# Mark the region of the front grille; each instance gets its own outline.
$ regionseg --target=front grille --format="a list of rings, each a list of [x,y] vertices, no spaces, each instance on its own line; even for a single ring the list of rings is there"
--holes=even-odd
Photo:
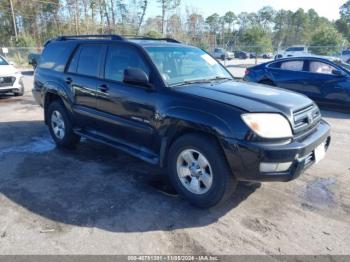
[[[304,166],[306,167],[313,163],[315,161],[314,156],[314,152],[310,152],[305,158],[304,162]]]
[[[315,104],[311,104],[310,106],[304,107],[293,112],[293,122],[294,120],[293,127],[294,133],[298,135],[306,132],[316,126],[319,122],[321,118],[321,114],[318,108]]]
[[[11,86],[12,86],[16,79],[15,77],[1,77],[0,75],[0,87]]]

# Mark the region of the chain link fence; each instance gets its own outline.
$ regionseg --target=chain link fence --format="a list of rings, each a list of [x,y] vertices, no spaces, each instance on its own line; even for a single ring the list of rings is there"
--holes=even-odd
[[[15,64],[16,66],[21,67],[28,67],[30,66],[29,62],[30,58],[29,56],[33,54],[41,54],[43,48],[39,47],[27,47],[23,48],[15,47],[1,47],[0,50],[0,55],[4,57],[9,61]]]
[[[228,43],[221,45],[213,42],[204,49],[211,53],[217,48],[221,48],[234,54],[234,59],[229,61],[224,61],[225,65],[238,66],[251,65],[267,61],[275,58],[275,56],[282,53],[290,47],[286,47],[272,48],[268,46],[258,45],[260,46],[248,45],[233,45]],[[0,54],[9,61],[20,67],[29,67],[31,58],[34,54],[41,54],[43,47],[26,47],[22,48],[18,47],[0,47]],[[350,60],[350,51],[346,48],[342,46],[307,46],[307,50],[310,54],[319,55],[324,55],[341,58],[344,58],[344,62]],[[347,60],[345,56],[349,56]]]

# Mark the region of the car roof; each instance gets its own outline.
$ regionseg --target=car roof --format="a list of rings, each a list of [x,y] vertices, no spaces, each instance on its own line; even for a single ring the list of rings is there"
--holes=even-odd
[[[333,57],[329,57],[311,56],[299,56],[301,57],[295,56],[297,57],[293,57],[283,58],[268,62],[265,64],[270,64],[276,62],[292,61],[295,60],[317,60],[327,62],[332,62],[337,59],[340,60],[340,58]]]
[[[127,42],[131,42],[139,45],[143,47],[192,47],[192,46],[180,43],[176,43],[159,40],[149,40],[131,39],[127,39]]]
[[[60,36],[56,38],[48,40],[45,44],[45,46],[50,43],[56,42],[62,42],[60,43],[68,42],[72,44],[75,43],[102,43],[107,44],[112,42],[119,43],[131,43],[143,47],[192,47],[192,46],[184,44],[174,39],[170,38],[155,38],[134,36],[130,37],[126,37],[118,35],[78,35],[76,36]]]

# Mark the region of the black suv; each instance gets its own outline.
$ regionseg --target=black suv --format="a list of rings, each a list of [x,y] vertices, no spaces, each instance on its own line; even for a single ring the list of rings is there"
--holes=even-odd
[[[47,42],[35,74],[33,94],[36,100],[44,109],[45,121],[56,144],[61,147],[72,147],[83,137],[109,145],[150,163],[167,167],[170,180],[177,191],[188,199],[192,204],[202,207],[210,207],[223,200],[233,192],[238,181],[289,181],[297,177],[307,168],[323,158],[330,142],[330,125],[322,119],[317,105],[305,96],[276,88],[235,81],[232,75],[218,62],[207,53],[198,48],[182,44],[172,39],[129,39],[116,35],[98,36],[63,36]]]

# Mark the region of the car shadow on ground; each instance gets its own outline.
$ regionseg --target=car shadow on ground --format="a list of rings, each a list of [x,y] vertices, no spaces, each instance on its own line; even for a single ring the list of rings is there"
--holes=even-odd
[[[27,99],[23,96],[14,96],[14,95],[10,93],[5,93],[7,94],[0,94],[0,106],[4,104],[12,104],[16,103],[27,106],[37,106],[37,103],[33,100],[29,100]]]
[[[23,70],[21,71],[22,75],[29,76],[33,76],[34,74],[34,70]]]
[[[181,228],[201,227],[215,222],[227,213],[231,211],[246,199],[258,188],[261,184],[251,185],[239,184],[235,193],[227,202],[210,209],[199,209],[192,206],[185,200],[176,194],[167,183],[166,171],[138,160],[106,146],[84,140],[73,150],[63,150],[57,149],[49,136],[46,126],[40,121],[0,123],[0,141],[0,152],[0,193],[15,203],[35,214],[55,222],[84,227],[95,227],[114,232],[143,232],[159,230],[171,230]],[[15,130],[19,130],[18,138],[13,138]]]

